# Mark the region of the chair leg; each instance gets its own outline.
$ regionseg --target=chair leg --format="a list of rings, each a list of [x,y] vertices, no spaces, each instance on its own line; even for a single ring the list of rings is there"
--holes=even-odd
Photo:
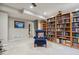
[[[48,48],[47,43],[45,47]]]
[[[37,47],[37,44],[34,44],[34,47]]]

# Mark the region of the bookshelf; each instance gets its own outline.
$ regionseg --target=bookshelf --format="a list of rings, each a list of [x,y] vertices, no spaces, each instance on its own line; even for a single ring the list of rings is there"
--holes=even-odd
[[[65,32],[65,28],[64,27],[66,27],[64,26],[64,21],[63,22],[62,15],[58,15],[56,16],[56,33],[58,34],[56,36],[57,36],[57,40],[56,39],[57,43],[62,43],[62,41],[64,39],[64,32]],[[58,41],[57,40],[58,40]]]
[[[43,30],[46,31],[46,36],[47,34],[47,21],[43,20],[41,20],[40,23]]]
[[[53,41],[55,41],[56,35],[56,24],[55,26],[56,22],[55,24],[56,20],[55,22],[55,17],[53,17],[48,19],[47,20],[47,25],[48,23],[47,30],[47,36],[48,40]]]
[[[48,27],[47,32],[48,36],[48,40],[53,41],[55,41],[57,43],[69,46],[72,46],[73,45],[72,32],[72,20],[71,13],[67,13],[65,14],[59,14],[54,17],[47,19]]]
[[[58,43],[63,45],[72,47],[77,48],[79,48],[79,11],[77,11],[75,12],[63,14],[59,14],[54,17],[47,19],[47,25],[48,23],[47,30],[47,34],[48,40]]]
[[[56,29],[57,35],[57,39],[59,39],[59,42],[58,43],[69,46],[72,46],[72,36],[71,38],[72,34],[71,24],[72,26],[71,19],[71,14],[69,13],[65,13],[67,14],[57,15],[56,18],[57,25],[56,23],[57,28]]]
[[[34,20],[34,30],[38,29],[38,20]]]
[[[79,48],[79,11],[75,11],[77,12],[72,12],[72,19],[73,17],[72,22],[72,31],[73,43],[73,47],[78,48]]]

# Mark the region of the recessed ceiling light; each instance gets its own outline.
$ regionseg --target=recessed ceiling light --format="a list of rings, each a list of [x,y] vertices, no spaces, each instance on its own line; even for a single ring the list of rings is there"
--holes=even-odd
[[[47,13],[45,12],[42,14],[47,15]]]
[[[32,4],[30,7],[31,8],[33,8]]]

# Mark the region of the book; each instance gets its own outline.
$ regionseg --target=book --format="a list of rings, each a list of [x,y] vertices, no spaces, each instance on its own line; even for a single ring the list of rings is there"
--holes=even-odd
[[[72,30],[74,32],[77,30],[73,27]]]
[[[78,39],[76,38],[74,38],[73,42],[76,43],[78,43]]]
[[[79,42],[79,37],[78,39],[78,44]]]
[[[65,44],[65,40],[61,40],[61,43],[64,44]]]
[[[73,43],[73,45],[76,49],[78,44],[77,43]]]
[[[65,32],[66,37],[67,36],[70,36],[69,32]]]
[[[79,22],[79,16],[77,19],[77,22]]]
[[[76,22],[77,20],[77,18],[72,18],[75,20],[72,22]]]

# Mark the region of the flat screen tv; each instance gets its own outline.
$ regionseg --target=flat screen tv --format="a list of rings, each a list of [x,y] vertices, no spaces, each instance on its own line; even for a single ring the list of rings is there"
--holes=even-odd
[[[14,27],[17,28],[24,28],[25,27],[25,23],[21,21],[14,21]]]

